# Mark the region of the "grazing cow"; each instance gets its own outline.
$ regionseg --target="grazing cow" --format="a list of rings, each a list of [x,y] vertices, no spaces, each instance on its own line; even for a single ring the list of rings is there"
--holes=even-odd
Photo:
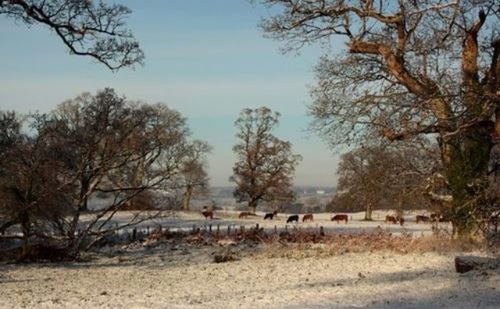
[[[286,223],[290,223],[294,221],[298,223],[299,217],[298,215],[293,215],[289,216]]]
[[[403,226],[405,222],[405,220],[403,216],[399,216],[401,217],[397,217],[397,219],[399,222],[401,226]]]
[[[264,220],[268,219],[273,220],[274,216],[276,216],[278,212],[276,210],[274,211],[272,212],[274,213],[266,213],[264,217]]]
[[[417,224],[421,222],[428,222],[430,221],[430,217],[423,215],[417,215],[416,218],[416,222]]]
[[[338,224],[341,221],[345,221],[345,224],[347,224],[348,220],[348,216],[345,214],[339,214],[335,215],[331,217],[331,221],[337,221]]]
[[[309,214],[304,214],[303,218],[303,222],[310,221],[312,222],[313,220],[313,214],[311,213],[307,213]]]
[[[201,212],[201,213],[205,218],[206,219],[211,218],[209,219],[213,219],[213,210],[211,209],[209,209],[205,206],[204,206]]]
[[[439,214],[433,213],[430,215],[430,220],[436,222],[439,220],[440,216]]]
[[[397,220],[398,221],[395,216],[387,215],[385,219],[385,223],[388,223],[397,224]]]

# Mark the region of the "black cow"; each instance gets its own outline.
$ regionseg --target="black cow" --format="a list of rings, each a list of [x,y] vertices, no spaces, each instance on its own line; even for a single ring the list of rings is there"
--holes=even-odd
[[[299,217],[298,215],[293,215],[289,216],[286,223],[290,223],[294,221],[298,223]]]
[[[274,213],[266,213],[264,217],[264,220],[268,219],[273,220],[274,216],[276,216],[278,212],[276,211],[272,212]]]

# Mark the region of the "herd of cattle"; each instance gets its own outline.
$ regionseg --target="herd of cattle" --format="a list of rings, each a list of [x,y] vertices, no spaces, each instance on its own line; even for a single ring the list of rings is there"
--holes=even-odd
[[[441,215],[435,214],[431,214],[430,216],[422,215],[416,215],[416,223],[441,222],[448,222],[449,220]],[[387,223],[398,224],[398,223],[402,226],[404,225],[405,221],[404,217],[396,215],[386,215],[384,222]],[[347,224],[350,217],[346,214],[333,214],[330,219],[331,221],[335,221],[339,224],[342,220]],[[213,219],[214,211],[205,207],[201,212],[205,219]],[[298,223],[300,218],[298,214],[294,214],[287,217],[286,223],[291,223],[295,222]],[[314,221],[314,217],[312,213],[308,213],[303,215],[302,216],[302,222],[310,222]],[[244,212],[239,212],[238,219],[244,219],[250,216],[258,216],[257,214],[250,212]],[[275,211],[271,213],[266,213],[263,218],[266,220],[273,220],[279,212]]]

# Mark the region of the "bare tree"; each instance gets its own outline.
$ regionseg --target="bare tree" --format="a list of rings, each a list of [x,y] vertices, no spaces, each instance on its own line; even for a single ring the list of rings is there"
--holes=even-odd
[[[230,181],[235,182],[236,186],[233,194],[239,202],[247,201],[250,212],[254,212],[260,201],[287,200],[294,198],[292,187],[292,179],[295,168],[301,159],[300,155],[293,154],[291,150],[292,146],[290,142],[280,140],[271,133],[279,120],[279,114],[265,107],[255,109],[243,109],[235,123],[238,130],[237,137],[239,141],[233,148],[237,158]]]
[[[113,71],[125,67],[142,63],[144,54],[139,45],[126,25],[124,20],[131,11],[125,6],[117,4],[108,4],[103,1],[84,0],[80,1],[72,0],[0,0],[0,14],[17,21],[21,21],[29,25],[43,25],[55,32],[72,54],[88,56],[103,64]]]
[[[203,196],[208,194],[209,178],[206,169],[207,164],[206,160],[206,156],[213,148],[205,142],[196,140],[191,143],[190,148],[182,164],[180,173],[181,175],[180,183],[185,189],[183,196],[183,210],[189,210],[189,207],[192,197],[199,196]]]
[[[66,217],[72,215],[74,208],[73,194],[75,187],[71,182],[67,182],[68,170],[63,161],[59,160],[59,154],[54,144],[49,142],[41,128],[45,118],[37,115],[30,117],[33,134],[29,135],[19,132],[23,122],[12,113],[3,113],[0,132],[3,147],[0,164],[0,234],[4,233],[9,227],[19,225],[22,236],[12,236],[12,238],[21,238],[23,245],[23,250],[20,257],[26,256],[31,239],[39,237],[59,236],[64,235],[66,221]]]
[[[486,175],[492,145],[500,135],[500,77],[500,45],[499,28],[500,4],[493,0],[469,1],[440,1],[434,0],[412,1],[347,1],[263,0],[264,4],[277,7],[276,13],[262,24],[264,29],[271,37],[289,42],[286,48],[290,50],[314,42],[323,42],[328,48],[331,37],[342,36],[348,48],[334,56],[322,58],[317,68],[318,84],[312,92],[314,101],[311,107],[316,129],[332,143],[355,141],[363,137],[363,132],[374,131],[391,140],[399,140],[422,134],[434,134],[438,137],[445,174],[452,195],[443,198],[452,200],[452,220],[456,237],[469,235],[474,226],[477,206],[471,186]]]
[[[133,120],[137,122],[138,127],[134,129],[131,138],[133,149],[133,156],[121,168],[113,170],[108,177],[107,186],[121,188],[141,188],[141,192],[126,203],[130,209],[141,209],[140,203],[153,204],[153,205],[143,205],[147,208],[155,207],[152,195],[153,191],[161,190],[165,193],[177,189],[182,185],[179,180],[182,170],[182,164],[191,151],[191,146],[187,138],[190,134],[185,118],[178,112],[169,108],[163,104],[152,105],[142,103],[131,106],[134,111]],[[113,189],[101,189],[102,192],[112,192]]]
[[[30,130],[21,130],[23,123],[14,113],[0,113],[0,182],[0,234],[13,225],[19,226],[23,236],[9,235],[0,237],[22,238],[25,250],[30,243],[36,244],[48,239],[63,247],[66,257],[74,257],[80,250],[89,248],[118,229],[128,228],[143,221],[165,215],[164,210],[170,206],[165,204],[172,192],[184,186],[179,181],[196,144],[188,141],[190,132],[182,115],[162,104],[133,103],[118,95],[111,89],[106,89],[94,95],[84,94],[63,103],[51,114],[26,117]],[[134,212],[130,220],[118,226],[109,223],[118,211],[135,206],[140,203],[154,204],[152,212]],[[107,197],[101,208],[88,210],[88,200],[97,194]],[[196,149],[201,151],[206,148],[200,146]]]
[[[13,112],[6,112],[0,111],[0,165],[5,161],[9,150],[17,143],[19,142],[22,137],[22,135],[20,131],[21,127],[21,121],[17,115]]]
[[[337,192],[333,199],[333,203],[329,208],[356,211],[362,208],[365,210],[365,220],[372,220],[372,210],[377,209],[393,209],[400,213],[407,209],[421,209],[429,207],[429,202],[426,197],[425,187],[428,179],[439,166],[435,149],[430,145],[424,145],[401,143],[364,145],[345,154],[341,158],[338,169],[339,178]]]
[[[381,178],[383,177],[386,170],[387,164],[383,164],[379,159],[386,159],[390,160],[388,153],[379,148],[368,148],[362,147],[343,155],[339,164],[338,169],[339,178],[337,186],[337,190],[341,195],[348,196],[351,201],[359,205],[360,204],[365,206],[365,220],[372,220],[372,211],[379,206],[386,197],[387,190]]]
[[[131,204],[154,200],[152,194],[156,191],[168,191],[170,187],[179,186],[174,182],[180,172],[181,164],[190,149],[186,139],[189,131],[181,114],[161,104],[152,105],[144,104],[132,104],[122,97],[117,96],[112,89],[106,89],[94,95],[84,94],[59,106],[45,129],[51,133],[54,139],[61,141],[62,148],[59,152],[64,154],[72,172],[72,177],[77,185],[76,206],[67,234],[74,250],[78,250],[84,238],[90,235],[96,236],[94,242],[113,231],[108,224],[116,212],[128,206],[134,208]],[[108,205],[94,213],[92,218],[83,222],[80,217],[87,209],[88,198],[97,191],[113,197]],[[135,216],[125,227],[162,214],[161,208],[147,216]]]

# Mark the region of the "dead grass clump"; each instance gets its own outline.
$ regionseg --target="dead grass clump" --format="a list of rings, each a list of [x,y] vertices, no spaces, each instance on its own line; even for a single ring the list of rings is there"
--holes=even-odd
[[[154,231],[146,242],[153,243],[164,240],[172,240],[201,246],[205,245],[220,246],[236,245],[246,243],[264,244],[264,253],[272,257],[316,257],[336,255],[348,253],[354,253],[388,251],[400,254],[432,252],[467,252],[482,248],[480,243],[451,241],[449,235],[442,233],[436,233],[431,236],[414,236],[407,232],[396,236],[380,228],[370,232],[351,234],[326,234],[308,230],[302,230],[284,231],[279,233],[267,232],[261,228],[253,228],[247,230],[243,229],[230,235],[200,231],[190,233],[184,232]],[[222,262],[226,258],[221,255],[218,259]]]
[[[68,248],[56,245],[50,244],[35,244],[28,247],[24,250],[21,250],[18,257],[18,261],[23,262],[46,261],[53,262],[57,262],[73,260],[75,257],[72,255],[70,255],[70,251]]]
[[[174,233],[170,231],[167,228],[166,230],[156,229],[150,233],[146,239],[143,243],[144,246],[154,246],[158,243],[163,241],[167,241],[176,238],[182,237],[181,233]]]
[[[324,235],[319,242],[318,237],[310,235],[290,235],[272,242],[268,242],[263,252],[267,257],[286,257],[291,258],[324,257],[349,253],[355,253],[387,251],[399,254],[434,252],[467,252],[479,249],[481,244],[475,243],[468,243],[453,241],[447,237],[431,236],[427,236],[415,237],[408,234],[404,234],[400,236],[395,236],[390,233],[382,231],[371,232],[373,233],[349,234],[344,234]],[[307,240],[311,239],[314,241],[297,241],[298,239],[303,240]]]
[[[237,254],[229,250],[227,250],[223,252],[214,256],[214,262],[217,263],[223,263],[228,262],[240,260]]]

